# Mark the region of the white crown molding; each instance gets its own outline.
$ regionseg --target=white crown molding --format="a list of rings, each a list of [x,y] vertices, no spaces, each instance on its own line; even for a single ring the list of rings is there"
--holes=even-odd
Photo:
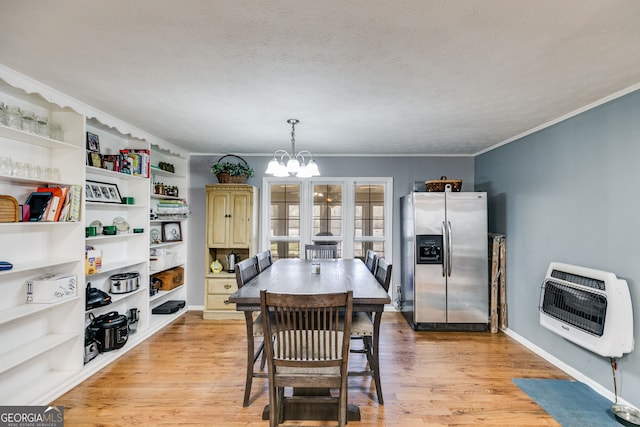
[[[563,121],[616,99],[640,89],[640,83],[633,85],[607,96],[585,106],[575,110],[560,117],[542,124],[524,132],[492,146],[478,152],[472,156],[475,157],[493,150],[514,141],[518,140],[541,130],[552,126]]]

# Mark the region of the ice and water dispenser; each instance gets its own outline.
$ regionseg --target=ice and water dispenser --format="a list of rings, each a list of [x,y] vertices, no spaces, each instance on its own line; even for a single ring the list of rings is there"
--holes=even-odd
[[[416,250],[417,257],[416,264],[443,264],[443,235],[416,235]]]

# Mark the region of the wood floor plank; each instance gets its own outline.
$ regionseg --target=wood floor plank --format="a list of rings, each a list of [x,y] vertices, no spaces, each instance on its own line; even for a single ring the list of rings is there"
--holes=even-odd
[[[381,329],[380,362],[385,405],[377,405],[375,389],[369,377],[350,377],[349,382],[349,401],[360,407],[362,421],[348,423],[353,426],[559,426],[554,420],[512,382],[512,378],[571,378],[503,333],[475,332],[413,332],[399,313],[384,313]],[[266,426],[269,422],[261,420],[262,409],[268,401],[266,379],[254,379],[250,407],[242,408],[245,354],[244,321],[232,320],[218,321],[202,320],[202,312],[191,311],[52,403],[65,406],[65,426]],[[352,354],[349,362],[354,366],[365,366],[364,355]],[[325,426],[333,422],[286,423],[292,425]]]

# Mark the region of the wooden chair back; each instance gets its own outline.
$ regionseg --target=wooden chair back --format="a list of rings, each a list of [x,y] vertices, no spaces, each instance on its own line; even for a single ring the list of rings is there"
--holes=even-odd
[[[306,244],[305,247],[305,259],[314,259],[312,258],[321,259],[338,259],[338,253],[337,244],[333,245],[315,244]]]
[[[375,274],[375,270],[378,257],[378,256],[375,251],[374,251],[370,249],[366,252],[365,260],[365,264],[369,270],[373,274]]]
[[[235,273],[237,285],[239,290],[246,283],[255,277],[259,274],[258,265],[258,259],[254,256],[238,262],[235,266]]]
[[[384,258],[378,258],[375,273],[376,280],[382,285],[384,289],[388,292],[391,280],[392,264],[388,263]]]
[[[284,387],[317,388],[339,388],[339,394],[334,400],[338,401],[339,426],[346,425],[347,399],[348,362],[351,329],[353,296],[352,291],[327,294],[282,294],[272,293],[262,290],[260,294],[261,314],[265,335],[274,338],[265,340],[265,349],[269,382],[270,416],[270,426],[276,426],[280,420],[285,403]],[[316,396],[322,401],[326,401],[327,396]]]
[[[259,272],[261,272],[268,268],[273,264],[272,259],[271,252],[270,250],[266,250],[258,253],[256,256],[257,259]]]

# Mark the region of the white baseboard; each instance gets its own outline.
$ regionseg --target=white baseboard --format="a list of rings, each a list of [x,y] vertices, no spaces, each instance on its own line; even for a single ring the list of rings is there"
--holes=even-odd
[[[507,328],[500,330],[504,333],[547,361],[582,383],[586,384],[599,394],[613,403],[615,399],[615,394],[579,371],[563,362],[541,348],[526,339],[512,330]],[[618,396],[618,404],[624,405],[634,408],[631,404]]]

